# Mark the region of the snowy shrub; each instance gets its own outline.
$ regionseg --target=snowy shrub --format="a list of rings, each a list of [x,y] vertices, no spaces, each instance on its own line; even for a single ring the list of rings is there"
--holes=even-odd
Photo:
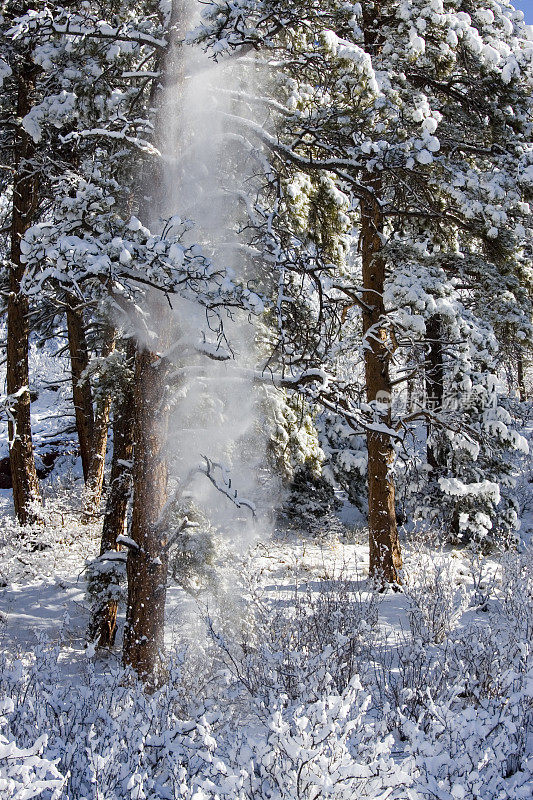
[[[467,594],[463,585],[457,582],[454,569],[449,559],[443,557],[442,553],[432,551],[419,541],[410,554],[405,567],[404,578],[404,592],[409,602],[408,617],[413,636],[425,642],[441,643],[454,627],[468,604]]]
[[[112,602],[119,604],[125,601],[126,595],[126,568],[127,552],[111,550],[89,561],[86,565],[87,594],[92,608],[92,615],[95,620],[108,604]],[[93,638],[97,631],[89,631],[89,638]]]
[[[214,535],[215,531],[206,529],[202,530],[185,531],[170,552],[169,569],[173,580],[187,591],[195,593],[200,589],[212,586],[216,581],[216,573],[213,566],[217,552],[217,543]]]
[[[438,705],[447,701],[452,691],[465,703],[484,704],[498,700],[507,703],[508,693],[507,676],[512,673],[523,675],[531,668],[531,627],[533,599],[531,588],[530,553],[505,553],[502,560],[501,583],[495,564],[473,551],[465,551],[462,558],[449,558],[442,552],[432,550],[418,537],[416,552],[407,558],[404,594],[408,602],[409,630],[389,634],[382,647],[376,648],[372,654],[374,665],[374,693],[391,730],[397,729],[400,712],[403,719],[417,722],[427,706],[429,686],[433,702]]]
[[[425,642],[419,638],[413,638],[413,631],[397,634],[387,641],[387,647],[375,652],[375,693],[377,701],[391,730],[403,730],[400,720],[413,722],[425,730],[430,718],[426,713],[430,690],[432,703],[436,706],[446,704],[453,695],[455,699],[454,711],[471,706],[475,709],[485,709],[491,702],[497,707],[507,705],[512,690],[510,676],[514,676],[525,687],[533,665],[530,641],[496,607],[481,618],[477,615],[474,621],[458,626],[440,643]]]
[[[448,676],[448,666],[445,649],[440,645],[426,644],[419,639],[413,642],[409,632],[388,640],[385,645],[374,653],[374,679],[372,688],[376,701],[389,730],[398,732],[400,719],[397,713],[400,709],[403,718],[416,721],[425,706],[428,686],[431,686],[435,696],[439,697],[446,692]]]
[[[324,457],[320,444],[314,416],[308,404],[295,394],[269,386],[262,387],[263,401],[262,405],[268,434],[268,451],[269,459],[275,471],[286,481],[291,481],[299,468],[306,467],[317,477],[320,473]]]
[[[12,738],[3,734],[2,730],[6,728],[6,716],[13,712],[14,706],[13,702],[10,698],[0,701],[0,795],[3,800],[30,800],[38,797],[42,800],[55,800],[61,797],[62,791],[65,781],[64,777],[58,770],[55,762],[41,755],[47,744],[48,738],[46,734],[40,735],[33,744],[20,748]]]
[[[361,435],[355,435],[352,427],[338,415],[322,413],[317,420],[321,446],[325,454],[325,463],[323,469],[323,474],[327,475],[331,483],[340,486],[346,493],[350,503],[366,515],[368,511],[366,476],[368,457],[365,437]]]
[[[533,533],[531,512],[533,508],[533,494],[531,490],[533,482],[533,460],[530,455],[533,450],[533,401],[519,402],[511,398],[504,398],[504,407],[510,414],[516,431],[525,442],[527,446],[513,453],[513,467],[514,492],[518,506],[518,514],[521,525],[519,532],[523,539],[527,541],[528,535]]]
[[[529,667],[531,655],[528,643],[516,639],[513,632],[503,625],[501,620],[493,619],[484,624],[471,624],[462,629],[458,633],[448,644],[445,656],[447,664],[448,684],[461,687],[461,696],[470,702],[483,703],[489,699],[499,698],[502,702],[506,701],[508,688],[505,677],[512,672],[523,674]]]
[[[6,733],[24,748],[33,746],[36,732],[47,731],[47,740],[40,738],[37,747],[47,747],[44,756],[66,777],[57,785],[64,788],[54,797],[63,800],[138,800],[145,798],[181,798],[180,789],[199,772],[203,782],[207,773],[205,755],[210,752],[213,742],[201,702],[192,718],[187,713],[186,691],[178,659],[170,662],[168,670],[168,684],[152,695],[147,695],[142,686],[123,670],[109,668],[105,674],[98,674],[93,663],[87,660],[84,672],[73,682],[59,670],[59,650],[42,642],[36,648],[34,661],[28,668],[4,655],[0,675],[0,691],[11,700],[6,716]],[[27,795],[13,795],[22,800]]]
[[[356,674],[369,667],[366,655],[372,643],[378,621],[378,608],[382,598],[372,587],[361,588],[357,580],[349,579],[342,568],[329,577],[313,581],[307,579],[269,595],[256,586],[251,585],[247,613],[238,636],[233,639],[224,634],[219,620],[210,620],[211,633],[224,654],[229,668],[254,696],[267,696],[269,692],[282,692],[294,699],[309,694],[310,676],[322,676],[324,680],[331,680],[338,691],[343,691]]]
[[[428,687],[425,710],[417,723],[406,719],[403,724],[403,733],[407,737],[412,770],[415,774],[415,785],[421,796],[449,800],[506,800],[530,797],[533,774],[533,755],[528,748],[528,740],[533,730],[533,670],[522,676],[511,672],[506,677],[507,699],[502,703],[500,699],[480,704],[463,705],[460,701],[460,684],[457,692],[451,692],[445,702],[434,701]]]
[[[245,607],[236,605],[233,592],[221,600],[221,618],[211,617],[211,637],[190,647],[189,653],[169,657],[167,683],[149,695],[128,671],[93,661],[90,648],[74,676],[65,672],[60,648],[40,641],[25,664],[6,652],[0,659],[0,696],[6,699],[1,725],[0,755],[7,744],[16,758],[9,760],[9,800],[40,797],[44,800],[306,800],[437,800],[520,800],[527,797],[532,776],[533,674],[527,616],[510,622],[515,609],[506,593],[525,593],[529,581],[526,554],[507,554],[506,581],[483,615],[478,608],[468,607],[471,625],[446,624],[442,640],[424,620],[422,637],[416,628],[384,635],[377,618],[382,596],[342,568],[323,567],[321,576],[274,587],[259,571],[247,571],[249,601]],[[423,588],[435,585],[423,574],[418,577],[419,613]],[[53,781],[42,794],[19,794],[40,787],[43,780]],[[6,765],[0,758],[0,779],[6,779]],[[302,576],[301,563],[293,574]]]
[[[497,563],[493,560],[487,558],[477,546],[464,548],[457,557],[463,560],[464,567],[460,566],[456,572],[456,580],[467,582],[470,598],[470,607],[485,612],[489,609],[497,592],[499,581]]]
[[[206,685],[208,693],[189,694],[183,682],[180,662],[169,663],[168,684],[150,695],[126,673],[118,668],[100,676],[90,660],[74,684],[58,670],[59,650],[39,644],[34,662],[28,667],[3,656],[0,690],[10,698],[5,717],[6,737],[17,741],[17,749],[9,745],[17,760],[9,766],[8,778],[18,780],[18,758],[24,759],[26,772],[19,772],[27,787],[46,787],[37,781],[50,780],[42,800],[176,800],[218,798],[222,800],[314,800],[326,796],[335,800],[391,798],[390,789],[409,781],[392,756],[393,740],[369,714],[370,698],[354,675],[341,693],[324,670],[307,675],[307,685],[295,701],[281,692],[270,692],[268,697],[250,695],[242,683],[226,671],[214,668]],[[18,800],[39,796],[34,794],[6,794]],[[35,733],[46,730],[48,735],[35,742]]]
[[[223,541],[216,526],[210,522],[204,511],[196,504],[190,500],[185,503],[181,500],[176,503],[174,511],[168,516],[168,527],[170,531],[181,530],[178,536],[170,536],[173,541],[169,551],[169,577],[188,592],[194,594],[210,586],[212,590],[217,582],[217,573],[215,567],[216,560],[221,557]],[[187,526],[183,527],[184,517],[188,520]]]
[[[268,729],[267,737],[263,741],[247,743],[243,737],[241,741],[240,760],[254,765],[251,788],[247,797],[291,800],[298,798],[313,800],[323,797],[330,797],[336,800],[351,800],[356,797],[377,799],[391,797],[390,786],[397,787],[410,779],[396,764],[392,756],[393,737],[385,735],[368,722],[367,713],[371,699],[363,690],[358,678],[354,677],[340,695],[328,680],[319,688],[326,693],[320,695],[311,678],[310,694],[319,694],[316,701],[291,703],[287,697],[282,695],[269,706],[263,721]]]
[[[528,547],[522,553],[510,552],[503,555],[502,562],[501,589],[501,612],[505,619],[507,626],[514,630],[517,637],[525,641],[533,642],[533,548]]]
[[[515,491],[516,464],[528,453],[528,445],[525,439],[514,427],[514,422],[506,409],[497,405],[496,392],[492,390],[492,381],[487,379],[487,386],[478,392],[477,400],[485,393],[494,400],[486,399],[487,407],[478,411],[480,421],[471,416],[466,422],[479,430],[479,453],[475,460],[469,461],[469,455],[454,453],[454,468],[459,478],[440,486],[446,499],[455,503],[454,515],[457,522],[457,533],[460,541],[471,541],[483,549],[489,549],[514,546],[517,540],[517,531],[520,527],[519,514],[520,510]],[[489,409],[488,402],[495,404]],[[487,376],[494,381],[494,376]]]

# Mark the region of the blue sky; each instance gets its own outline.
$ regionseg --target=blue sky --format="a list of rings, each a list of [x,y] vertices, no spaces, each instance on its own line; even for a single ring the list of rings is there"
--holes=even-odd
[[[533,0],[516,0],[512,0],[512,4],[518,9],[522,10],[524,12],[525,18],[526,23],[533,24]]]

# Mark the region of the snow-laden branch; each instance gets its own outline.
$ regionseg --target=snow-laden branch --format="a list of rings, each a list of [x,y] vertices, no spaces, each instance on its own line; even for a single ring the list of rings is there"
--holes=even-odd
[[[74,131],[61,138],[62,143],[67,143],[70,141],[98,137],[108,139],[120,140],[125,141],[142,151],[154,156],[160,156],[161,154],[159,150],[146,140],[133,136],[127,134],[123,131],[115,131],[103,128],[95,128],[79,131]]]
[[[222,463],[212,461],[206,455],[202,456],[206,463],[205,467],[199,467],[198,471],[205,475],[215,487],[220,492],[224,495],[238,508],[247,507],[251,512],[254,519],[256,516],[256,507],[253,502],[238,495],[238,491],[232,488],[232,480],[230,476],[229,471]],[[216,475],[218,469],[219,476]]]
[[[157,37],[135,29],[129,29],[125,26],[116,27],[99,20],[88,19],[78,16],[77,22],[69,19],[65,22],[60,22],[53,19],[48,8],[40,12],[36,12],[20,17],[8,33],[13,39],[21,38],[30,32],[34,34],[37,28],[42,37],[48,32],[75,37],[90,38],[105,40],[127,42],[151,47],[158,50],[165,50],[168,46],[167,39]]]
[[[140,548],[139,544],[134,540],[130,537],[122,534],[117,537],[116,541],[118,545],[122,545],[129,549],[135,550],[139,550]]]
[[[177,529],[172,536],[171,536],[163,547],[163,553],[167,553],[185,531],[199,527],[198,523],[189,520],[187,516],[185,516],[180,523]]]
[[[364,165],[356,159],[336,158],[317,158],[311,157],[307,158],[299,154],[291,147],[282,143],[279,139],[269,133],[260,125],[249,119],[226,112],[221,112],[222,117],[251,132],[267,147],[273,152],[287,160],[305,172],[310,171],[323,170],[331,172],[349,184],[354,195],[359,198],[373,203],[377,201],[371,190],[357,181],[351,173],[345,170],[355,170],[360,171]]]
[[[182,241],[183,235],[191,226],[181,221],[170,220],[172,230],[165,229],[162,234],[153,234],[134,217],[127,222],[118,218],[110,211],[106,222],[109,227],[109,235],[103,235],[101,229],[101,215],[93,221],[91,208],[96,200],[103,202],[98,192],[88,186],[87,195],[76,210],[80,217],[72,219],[71,202],[67,197],[64,202],[65,217],[54,226],[44,222],[30,228],[21,244],[24,260],[28,267],[23,290],[32,295],[39,293],[50,282],[72,288],[77,283],[102,282],[112,290],[114,299],[128,305],[133,302],[140,288],[144,287],[161,291],[168,297],[176,295],[195,302],[217,315],[224,309],[239,308],[255,315],[261,313],[264,307],[262,298],[237,278],[231,269],[217,266],[202,251],[198,245],[187,246]],[[220,352],[216,355],[211,351],[211,356],[221,358]]]
[[[209,342],[205,339],[194,346],[195,351],[215,361],[228,361],[232,359],[232,354],[218,343]]]

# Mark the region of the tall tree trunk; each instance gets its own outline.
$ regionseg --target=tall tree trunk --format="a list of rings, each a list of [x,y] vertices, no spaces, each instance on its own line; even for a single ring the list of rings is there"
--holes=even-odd
[[[130,536],[135,544],[130,547],[127,561],[128,595],[123,655],[124,666],[131,666],[149,687],[157,685],[164,674],[161,657],[164,649],[164,626],[168,561],[166,532],[160,525],[162,511],[167,501],[168,468],[165,451],[167,440],[169,416],[167,377],[167,364],[153,352],[139,344],[135,358],[133,504]],[[169,45],[163,57],[161,67],[162,80],[156,91],[160,92],[184,81],[184,68],[180,43],[184,34],[188,5],[186,0],[172,0],[169,30]],[[152,315],[163,334],[159,337],[158,346],[163,353],[171,342],[171,329],[166,302],[160,296],[153,302]],[[161,162],[155,166],[148,192],[155,187],[156,203],[163,208],[166,176],[162,173],[165,165]],[[156,121],[156,140],[164,141],[164,113]],[[172,214],[175,209],[166,209]],[[154,95],[154,105],[158,104]]]
[[[114,404],[113,419],[113,452],[109,490],[104,518],[100,551],[100,561],[104,560],[105,555],[111,552],[120,550],[120,545],[117,541],[118,537],[124,534],[127,510],[131,487],[133,449],[134,445],[134,408],[133,381],[127,381]],[[115,641],[117,622],[118,601],[111,590],[111,586],[116,583],[116,578],[112,571],[105,571],[95,579],[98,584],[94,587],[97,600],[94,606],[88,632],[89,639],[97,642],[98,647],[112,647]],[[127,354],[133,359],[135,346],[129,345]]]
[[[368,464],[370,575],[387,583],[399,583],[402,563],[396,520],[394,482],[390,471],[393,463],[394,453],[391,437],[383,428],[391,428],[391,414],[392,386],[390,376],[390,350],[388,345],[383,296],[385,281],[385,260],[382,253],[383,220],[379,205],[380,185],[378,179],[370,184],[375,200],[361,201],[361,231],[360,244],[362,257],[363,301],[366,307],[363,312],[363,336],[365,348],[365,376],[367,400],[374,408],[375,429],[367,432]]]
[[[90,471],[92,459],[93,447],[94,418],[92,393],[89,380],[81,381],[81,377],[89,362],[89,353],[85,335],[85,328],[82,310],[75,296],[69,296],[67,312],[67,327],[71,366],[73,398],[80,451],[84,480],[87,481]]]
[[[517,380],[519,392],[519,397],[521,402],[526,402],[527,398],[527,393],[525,381],[524,368],[524,358],[522,346],[518,345],[517,356]]]
[[[135,544],[130,546],[127,560],[128,596],[124,642],[124,664],[133,668],[147,684],[156,683],[161,675],[161,657],[164,647],[164,623],[168,558],[165,548],[167,534],[157,526],[166,500],[168,471],[165,450],[167,438],[169,409],[166,400],[166,364],[155,353],[140,347],[136,355],[134,402],[135,407],[134,426],[135,453],[133,475],[133,506],[130,536]]]
[[[28,355],[29,345],[29,302],[20,289],[26,267],[21,260],[21,240],[31,223],[38,206],[38,186],[31,160],[34,154],[34,147],[30,136],[19,126],[15,152],[15,177],[13,189],[9,281],[7,347],[7,392],[10,397],[10,418],[8,424],[10,464],[15,512],[21,525],[31,524],[39,518],[38,508],[41,498],[36,470],[31,428]],[[20,67],[18,75],[17,117],[21,119],[31,110],[31,96],[34,89],[35,64],[24,62]]]
[[[96,411],[93,428],[91,461],[85,485],[83,515],[84,521],[89,522],[98,513],[103,485],[105,468],[105,457],[107,448],[108,430],[112,399],[110,390],[106,387],[102,392],[96,403]],[[116,343],[116,330],[108,325],[105,331],[101,355],[105,359],[114,351]]]
[[[435,415],[442,411],[443,403],[444,379],[444,368],[442,338],[442,318],[438,314],[431,317],[426,323],[426,337],[427,351],[425,367],[426,397],[426,409]],[[435,478],[442,469],[442,454],[439,450],[439,446],[436,440],[436,433],[434,425],[429,418],[427,424],[427,460],[432,469]]]

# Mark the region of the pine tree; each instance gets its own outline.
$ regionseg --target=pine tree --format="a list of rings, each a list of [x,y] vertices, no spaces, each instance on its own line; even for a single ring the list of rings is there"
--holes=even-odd
[[[33,39],[31,34],[16,42],[10,41],[9,30],[17,14],[25,11],[25,4],[7,3],[2,10],[0,34],[2,46],[0,62],[0,87],[3,91],[1,105],[4,121],[1,132],[7,164],[3,165],[3,191],[10,185],[11,195],[10,231],[6,262],[9,281],[7,316],[7,391],[9,398],[9,438],[10,462],[15,512],[21,524],[33,523],[39,516],[40,492],[36,470],[31,428],[28,353],[29,345],[29,302],[21,288],[25,272],[21,240],[38,212],[42,197],[38,170],[35,166],[35,148],[31,136],[24,123],[32,109],[40,67],[32,60]]]
[[[89,641],[95,641],[100,648],[112,647],[115,642],[119,602],[123,593],[121,584],[125,575],[126,552],[122,551],[120,538],[126,535],[127,510],[131,499],[134,440],[134,374],[135,342],[130,338],[127,343],[119,342],[114,355],[113,376],[109,375],[113,388],[113,451],[99,555],[88,567],[88,585],[91,596],[92,611],[87,633]]]
[[[93,294],[81,291],[87,282],[67,271],[59,253],[49,262],[47,275],[34,273],[44,251],[36,252],[31,243],[39,241],[31,231],[43,213],[51,229],[50,220],[58,220],[57,234],[77,231],[75,207],[82,183],[89,187],[94,177],[97,184],[111,174],[120,179],[133,170],[133,160],[124,158],[124,147],[143,151],[142,132],[150,122],[135,113],[149,95],[155,74],[134,69],[146,60],[147,53],[156,53],[167,45],[143,30],[157,30],[157,26],[113,5],[85,2],[77,9],[56,3],[36,8],[29,3],[8,2],[2,6],[0,79],[4,82],[1,131],[6,150],[6,170],[2,171],[2,189],[12,200],[11,228],[8,356],[8,390],[11,398],[11,454],[15,507],[21,522],[31,521],[34,515],[28,509],[40,498],[31,439],[29,385],[27,358],[30,308],[33,313],[44,296],[66,306],[72,355],[74,398],[84,472],[88,478],[93,460],[93,408],[89,381],[79,381],[90,355],[83,341],[85,334],[82,316],[105,291],[103,285],[95,293],[95,281],[89,282]],[[151,17],[153,8],[146,6],[145,17]],[[101,479],[96,468],[96,484]]]
[[[454,316],[483,296],[483,271],[496,277],[501,298],[508,293],[520,310],[515,322],[524,334],[528,324],[528,305],[515,273],[516,255],[526,238],[533,167],[528,143],[531,123],[530,50],[521,16],[506,4],[491,2],[490,9],[480,4],[418,0],[413,3],[278,2],[210,2],[195,36],[216,48],[215,53],[259,51],[275,75],[276,94],[264,102],[270,113],[271,124],[263,130],[244,118],[234,124],[270,156],[286,198],[307,204],[323,180],[329,180],[351,219],[351,234],[358,242],[346,267],[338,263],[318,275],[308,264],[324,244],[297,239],[279,241],[277,263],[288,262],[288,247],[307,251],[307,274],[316,279],[321,307],[343,295],[361,314],[363,342],[358,355],[364,359],[367,405],[353,405],[353,396],[343,391],[334,403],[344,416],[367,431],[371,572],[390,581],[398,580],[401,563],[396,525],[393,469],[396,442],[400,442],[407,427],[422,419],[431,421],[431,438],[436,425],[453,430],[452,420],[427,408],[392,418],[393,386],[400,386],[406,375],[400,369],[423,338],[433,339],[431,320],[438,311],[431,299],[443,290],[455,307]],[[315,387],[315,397],[330,404],[334,381],[325,393],[322,377]],[[309,228],[315,226],[316,215],[309,215]],[[451,338],[449,352],[459,343]],[[502,249],[512,256],[501,259]],[[486,307],[477,312],[487,318]]]

